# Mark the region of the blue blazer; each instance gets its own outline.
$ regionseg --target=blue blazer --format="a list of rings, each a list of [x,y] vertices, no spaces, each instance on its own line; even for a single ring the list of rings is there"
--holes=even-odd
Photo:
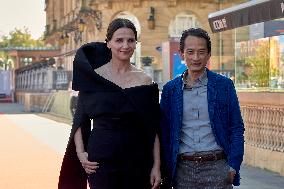
[[[207,74],[208,80],[207,91],[208,107],[210,122],[217,144],[221,146],[226,154],[228,165],[237,171],[233,184],[237,187],[240,183],[240,177],[239,172],[241,163],[242,163],[244,151],[244,126],[241,114],[238,98],[232,80],[211,71],[207,70]],[[164,85],[161,97],[160,105],[162,114],[161,121],[161,149],[165,168],[168,178],[171,184],[175,174],[177,159],[179,148],[179,141],[181,132],[183,111],[183,87],[182,74]]]

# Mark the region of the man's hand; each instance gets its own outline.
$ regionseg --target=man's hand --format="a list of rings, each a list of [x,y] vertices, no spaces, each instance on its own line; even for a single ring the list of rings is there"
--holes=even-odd
[[[228,176],[228,180],[230,184],[233,184],[234,177],[236,173],[234,172],[236,171],[229,171]]]
[[[78,159],[79,159],[81,163],[83,168],[84,168],[86,173],[89,174],[95,173],[97,169],[98,167],[99,169],[99,163],[95,162],[92,162],[88,161],[88,153],[86,152],[82,152],[84,153],[77,153]]]

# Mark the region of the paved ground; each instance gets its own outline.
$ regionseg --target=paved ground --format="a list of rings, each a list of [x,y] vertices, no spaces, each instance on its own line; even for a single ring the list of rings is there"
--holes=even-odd
[[[18,104],[0,104],[0,168],[1,172],[0,177],[0,189],[56,189],[57,187],[58,177],[61,163],[71,128],[69,124],[71,120],[50,116],[52,115],[32,114],[24,112],[22,106]],[[238,189],[284,189],[284,178],[278,174],[256,168],[254,168],[247,166],[243,166],[241,170],[242,179],[241,181],[242,185],[234,188]]]
[[[26,114],[22,110],[21,106],[13,104],[0,104],[0,168],[1,172],[0,177],[0,189],[56,189],[58,180],[59,173],[63,155],[65,150],[70,129],[69,125],[57,122],[32,114]]]
[[[248,166],[243,166],[241,170],[241,177],[243,178],[241,181],[241,186],[239,187],[235,187],[233,188],[240,189],[283,189],[284,187],[284,177],[279,175],[279,174],[273,172],[267,171],[261,169]]]

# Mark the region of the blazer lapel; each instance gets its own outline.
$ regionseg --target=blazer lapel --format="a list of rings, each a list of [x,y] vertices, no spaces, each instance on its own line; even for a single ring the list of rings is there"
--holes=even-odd
[[[212,120],[214,115],[214,109],[216,102],[216,98],[217,92],[215,88],[216,88],[216,80],[217,82],[216,75],[214,73],[207,69],[207,75],[208,79],[207,92],[208,108],[209,116],[210,120]]]
[[[183,109],[183,87],[182,76],[180,76],[176,81],[175,88],[174,86],[173,96],[175,100],[175,105],[176,103],[177,111],[176,109],[179,118],[178,121],[181,121]],[[177,124],[180,126],[181,126],[181,123]]]

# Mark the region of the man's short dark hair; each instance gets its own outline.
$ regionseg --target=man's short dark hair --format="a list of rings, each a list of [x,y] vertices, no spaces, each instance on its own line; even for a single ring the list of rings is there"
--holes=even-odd
[[[204,30],[200,28],[192,28],[188,29],[184,31],[183,30],[182,36],[180,40],[180,51],[183,52],[184,50],[185,43],[185,39],[189,36],[193,36],[201,38],[204,38],[205,39],[207,43],[207,47],[208,53],[211,53],[211,40],[207,32]]]

